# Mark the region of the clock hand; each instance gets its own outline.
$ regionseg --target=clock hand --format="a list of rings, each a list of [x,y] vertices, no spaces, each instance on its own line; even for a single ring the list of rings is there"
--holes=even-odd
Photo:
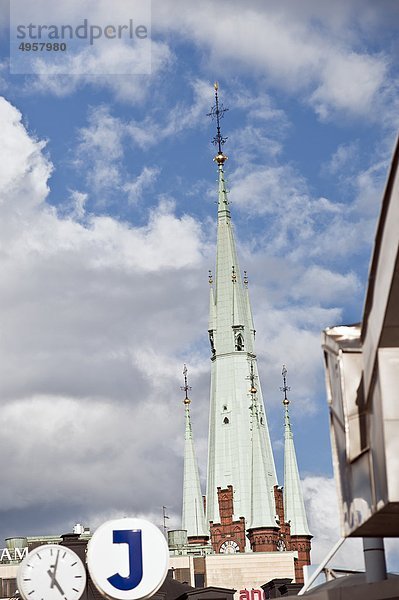
[[[51,588],[54,587],[54,584],[56,580],[56,573],[58,564],[59,556],[60,551],[58,549],[57,553],[56,560],[54,565],[51,565],[51,568],[53,568],[52,577]]]
[[[64,596],[64,592],[60,585],[55,576],[55,572],[50,569],[47,572],[51,579],[51,588],[55,586],[58,590],[60,593],[60,594]]]

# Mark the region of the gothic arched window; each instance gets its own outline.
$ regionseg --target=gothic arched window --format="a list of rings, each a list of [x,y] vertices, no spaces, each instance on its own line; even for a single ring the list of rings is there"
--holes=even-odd
[[[241,334],[238,334],[236,338],[236,349],[237,351],[241,351],[244,349],[244,345],[243,338]]]

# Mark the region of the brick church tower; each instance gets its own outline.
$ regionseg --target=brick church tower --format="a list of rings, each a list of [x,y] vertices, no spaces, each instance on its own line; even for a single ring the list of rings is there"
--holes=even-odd
[[[224,166],[227,158],[222,149],[226,139],[221,136],[220,120],[226,110],[219,103],[217,83],[215,86],[215,105],[210,113],[216,120],[217,132],[213,141],[217,148],[216,161],[218,172],[217,245],[215,277],[210,276],[210,306],[208,331],[211,351],[211,380],[205,527],[214,551],[227,553],[242,552],[265,552],[291,550],[298,550],[298,576],[304,564],[310,564],[310,534],[307,524],[288,410],[287,388],[284,370],[285,444],[285,483],[284,492],[278,484],[258,370],[255,349],[255,334],[246,273],[242,278],[238,261],[224,172]],[[194,495],[184,484],[183,503],[184,508],[183,528],[193,532],[196,526],[202,537],[205,529],[198,529],[198,523],[202,521],[202,512],[198,518],[200,498],[198,475],[192,475],[196,491]],[[199,473],[194,458],[195,466],[190,469]],[[192,521],[186,520],[190,512]]]

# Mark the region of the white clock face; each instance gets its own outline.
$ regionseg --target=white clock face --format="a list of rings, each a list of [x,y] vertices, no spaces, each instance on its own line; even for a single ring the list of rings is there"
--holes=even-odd
[[[239,546],[236,542],[232,540],[228,540],[223,543],[220,548],[220,553],[231,554],[238,552],[239,552]]]
[[[64,546],[50,544],[37,547],[25,557],[19,567],[17,575],[17,583],[19,592],[24,600],[78,600],[84,591],[86,583],[86,571],[82,562],[75,552]]]

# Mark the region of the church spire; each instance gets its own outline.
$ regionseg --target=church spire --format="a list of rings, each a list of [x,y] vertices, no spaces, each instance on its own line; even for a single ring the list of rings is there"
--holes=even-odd
[[[244,276],[243,280],[244,286],[245,299],[247,315],[249,325],[252,336],[252,340],[254,343],[255,339],[255,335],[256,331],[254,325],[251,306],[250,302],[248,284],[249,283],[248,278],[247,271],[244,271]]]
[[[213,330],[216,330],[216,323],[218,323],[218,340],[220,352],[225,351],[244,350],[244,348],[249,352],[253,352],[253,339],[249,332],[254,328],[249,323],[250,308],[248,311],[247,291],[244,287],[240,272],[232,224],[227,190],[223,166],[227,158],[222,149],[228,138],[223,136],[221,132],[221,120],[227,110],[219,101],[218,90],[218,84],[215,82],[215,103],[209,114],[216,122],[216,134],[212,141],[218,150],[214,160],[218,166],[218,231],[215,285],[211,290],[211,299],[214,303],[214,310],[211,302],[210,309],[210,320],[214,325]],[[224,312],[223,321],[228,316],[228,320],[224,323],[229,329],[229,339],[222,333],[220,317],[221,310]],[[232,326],[234,330],[234,336],[231,336]],[[246,336],[243,335],[246,329]]]
[[[291,536],[310,536],[305,509],[295,450],[294,443],[289,414],[289,406],[290,402],[287,396],[287,392],[291,390],[287,385],[287,370],[284,364],[282,369],[283,385],[280,389],[285,394],[282,402],[284,407],[285,437],[284,466],[284,501],[285,519],[291,523]]]
[[[257,378],[257,416],[264,421],[256,431],[256,451],[252,457],[252,434],[251,395],[248,390],[248,379],[252,367],[254,376],[258,378],[254,341],[252,317],[246,283],[241,277],[231,216],[224,167],[227,157],[222,150],[226,140],[221,131],[221,120],[226,111],[219,101],[219,86],[215,83],[215,103],[209,115],[216,121],[216,134],[212,140],[218,151],[214,159],[218,170],[218,201],[216,267],[212,281],[210,307],[209,332],[211,351],[211,379],[207,490],[207,521],[218,523],[220,519],[217,489],[233,489],[234,519],[244,517],[247,528],[252,518],[252,472],[265,473],[265,480],[262,484],[271,498],[269,503],[273,504],[273,486],[277,483],[276,474],[260,384]],[[269,510],[267,514],[265,526],[270,525]]]
[[[188,392],[192,388],[188,385],[187,370],[186,364],[184,366],[183,372],[184,378],[184,385],[181,389],[185,392],[185,397],[183,401],[185,408],[185,438],[184,461],[183,499],[182,522],[182,529],[187,531],[189,543],[205,543],[208,537],[205,522],[205,518],[203,502],[201,491],[198,466],[195,452],[190,413],[190,400],[188,396]]]
[[[256,378],[253,362],[251,362],[250,375],[248,378],[251,384],[249,392],[251,396],[251,404],[250,408],[251,420],[252,441],[251,482],[251,519],[248,525],[248,529],[265,528],[277,528],[275,512],[276,513],[274,501],[273,488],[270,488],[270,484],[263,446],[264,442],[262,434],[262,428],[265,427],[265,419],[261,408],[258,403],[257,397]]]

